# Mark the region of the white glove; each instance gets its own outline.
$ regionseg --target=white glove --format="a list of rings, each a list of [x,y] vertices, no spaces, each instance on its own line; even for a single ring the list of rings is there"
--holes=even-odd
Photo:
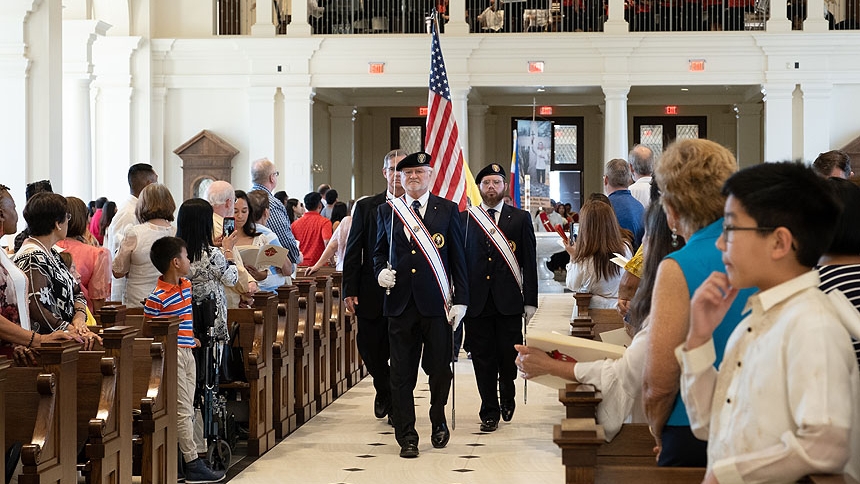
[[[524,308],[525,320],[526,324],[528,324],[534,315],[538,307],[527,305]]]
[[[386,288],[392,288],[395,284],[395,277],[396,271],[392,269],[384,269],[379,273],[377,278],[379,286]]]
[[[453,325],[453,330],[456,331],[459,327],[465,315],[466,315],[467,307],[466,305],[453,305],[449,310],[447,316],[448,322]]]

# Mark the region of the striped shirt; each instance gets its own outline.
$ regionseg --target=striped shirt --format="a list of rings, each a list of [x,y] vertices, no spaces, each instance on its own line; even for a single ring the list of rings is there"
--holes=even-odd
[[[192,285],[188,279],[180,278],[179,285],[169,284],[159,277],[155,288],[145,301],[144,312],[146,319],[161,316],[168,317],[177,316],[180,320],[178,335],[178,347],[195,348],[192,315]]]
[[[852,304],[860,311],[860,264],[847,264],[843,265],[825,265],[819,267],[820,283],[818,288],[827,293],[835,289],[841,291]],[[854,340],[853,342],[859,365],[860,363],[860,341]]]

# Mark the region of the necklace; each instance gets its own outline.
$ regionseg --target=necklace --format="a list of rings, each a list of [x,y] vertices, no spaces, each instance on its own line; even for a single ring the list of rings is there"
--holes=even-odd
[[[32,236],[30,236],[27,238],[35,242],[45,253],[50,255],[51,251],[47,249],[43,243],[38,239]]]

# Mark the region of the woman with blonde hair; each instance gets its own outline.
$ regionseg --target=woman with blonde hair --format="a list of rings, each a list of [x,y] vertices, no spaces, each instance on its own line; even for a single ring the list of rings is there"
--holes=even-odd
[[[155,286],[160,273],[152,263],[149,254],[153,242],[163,237],[175,235],[176,230],[172,223],[176,207],[175,202],[168,188],[164,184],[153,183],[145,187],[141,192],[137,202],[135,212],[139,225],[128,226],[124,233],[121,245],[114,259],[112,271],[117,279],[127,277],[126,290],[123,303],[128,307],[141,307]]]
[[[571,258],[567,268],[566,286],[573,291],[592,293],[590,308],[613,309],[617,305],[618,290],[621,274],[621,268],[611,261],[615,252],[630,257],[630,249],[623,241],[620,228],[611,205],[597,201],[588,201],[583,206],[580,213],[580,222],[578,238],[572,239],[566,249]]]
[[[679,394],[680,368],[674,353],[675,349],[685,341],[689,323],[690,301],[694,291],[714,271],[725,272],[721,254],[714,243],[722,233],[735,227],[724,226],[723,217],[725,198],[721,193],[722,185],[737,169],[736,160],[728,149],[712,141],[696,139],[678,141],[669,146],[654,166],[654,175],[661,192],[661,200],[673,237],[682,236],[687,242],[683,248],[670,254],[660,263],[654,285],[651,306],[651,335],[645,360],[643,386],[643,400],[646,416],[657,445],[658,466],[706,467],[707,462],[706,443],[695,438],[691,432],[685,406]],[[714,341],[717,352],[715,366],[719,365],[729,335],[741,319],[741,312],[753,288],[741,291],[714,334]]]

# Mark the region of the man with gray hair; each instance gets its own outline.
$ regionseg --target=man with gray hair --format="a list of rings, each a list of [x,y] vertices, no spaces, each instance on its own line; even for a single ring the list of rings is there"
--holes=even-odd
[[[654,158],[654,152],[648,147],[637,143],[630,151],[628,157],[628,162],[634,183],[628,187],[633,197],[636,198],[646,209],[650,204],[650,187],[652,179],[652,173]]]
[[[207,200],[213,208],[213,241],[215,241],[216,245],[220,245],[219,241],[223,234],[223,222],[225,217],[234,217],[235,193],[233,186],[229,182],[221,180],[217,180],[210,184],[206,192],[205,196]]]
[[[641,243],[644,232],[644,206],[632,196],[630,191],[627,187],[630,183],[630,172],[626,160],[617,158],[606,163],[603,180],[604,184],[604,192],[608,197],[613,208],[620,227],[629,230],[634,234],[634,245],[633,250],[635,251]]]
[[[278,199],[273,196],[272,191],[277,185],[279,173],[272,162],[265,157],[251,162],[251,170],[252,190],[264,190],[269,195],[269,202],[270,216],[266,226],[276,233],[283,247],[289,250],[289,259],[295,264],[302,262],[302,257],[292,231],[285,207]]]

